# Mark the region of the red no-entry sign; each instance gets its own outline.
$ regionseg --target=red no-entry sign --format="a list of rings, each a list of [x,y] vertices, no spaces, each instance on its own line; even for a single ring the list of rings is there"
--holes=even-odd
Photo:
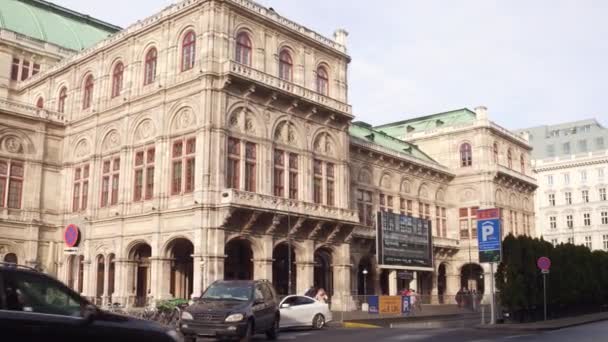
[[[545,257],[540,257],[537,261],[537,265],[540,270],[545,271],[549,270],[551,265],[551,262],[549,258]]]

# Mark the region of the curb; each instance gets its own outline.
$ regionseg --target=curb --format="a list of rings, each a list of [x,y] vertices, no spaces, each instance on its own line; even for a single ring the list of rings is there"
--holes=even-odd
[[[367,328],[371,329],[376,328],[381,328],[381,326],[370,324],[360,323],[348,322],[344,322],[342,325],[342,327],[347,328]]]
[[[601,317],[603,318],[598,318],[582,321],[570,323],[567,323],[560,325],[542,327],[522,326],[518,326],[518,324],[511,324],[503,325],[505,324],[490,326],[492,325],[478,325],[475,329],[486,330],[506,330],[529,331],[550,331],[563,329],[573,327],[594,323],[608,320],[608,317]]]

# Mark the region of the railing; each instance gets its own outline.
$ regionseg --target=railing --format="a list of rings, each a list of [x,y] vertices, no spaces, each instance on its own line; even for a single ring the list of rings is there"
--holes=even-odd
[[[525,174],[513,170],[506,167],[502,165],[498,165],[497,167],[497,171],[508,175],[514,178],[522,179],[525,181],[534,185],[537,185],[537,180],[534,178]]]
[[[460,241],[457,239],[448,238],[444,237],[433,236],[432,241],[433,239],[433,245],[434,247],[447,248],[460,248]]]
[[[263,84],[292,94],[306,99],[310,101],[333,109],[346,114],[352,117],[352,108],[350,105],[323,95],[314,91],[288,81],[284,80],[277,77],[247,66],[230,60],[226,72],[232,73]]]
[[[54,121],[60,122],[64,122],[64,115],[57,112],[51,111],[44,109],[39,108],[25,104],[19,102],[0,99],[0,110],[14,112],[18,114]]]
[[[226,189],[222,194],[221,203],[226,204],[253,206],[283,212],[287,212],[304,216],[313,216],[322,217],[328,219],[346,221],[353,223],[359,223],[358,216],[356,211],[296,200],[292,200],[285,198],[231,189]]]

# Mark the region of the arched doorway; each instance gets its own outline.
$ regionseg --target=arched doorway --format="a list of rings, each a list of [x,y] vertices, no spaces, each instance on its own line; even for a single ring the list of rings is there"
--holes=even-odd
[[[440,305],[445,303],[444,295],[446,294],[447,281],[446,270],[446,265],[443,263],[439,265],[437,277],[437,285],[439,301]]]
[[[14,253],[9,253],[4,256],[4,262],[18,264],[18,258],[16,254]]]
[[[104,281],[105,263],[105,259],[103,255],[98,255],[96,259],[97,263],[97,268],[96,291],[96,300],[99,306],[100,303],[101,304],[104,291]]]
[[[250,241],[243,239],[233,239],[226,244],[225,251],[226,258],[224,262],[224,280],[253,280],[253,254]]]
[[[374,282],[375,276],[375,271],[372,266],[371,257],[365,256],[359,261],[359,265],[357,269],[357,278],[358,282],[357,291],[358,295],[368,295],[375,294]]]
[[[109,299],[108,303],[112,303],[112,296],[114,292],[115,286],[115,255],[113,254],[109,254],[107,259],[108,263],[108,289],[107,293],[109,297]]]
[[[317,288],[323,288],[330,297],[333,293],[333,282],[332,259],[332,254],[330,249],[324,248],[320,248],[315,251],[314,256],[314,286]]]
[[[192,295],[193,287],[193,260],[194,246],[190,241],[184,238],[179,238],[174,240],[169,244],[168,249],[169,256],[171,260],[170,287],[170,293],[176,298],[188,299]]]
[[[273,263],[272,267],[273,277],[273,284],[278,294],[281,295],[296,294],[296,276],[295,253],[293,246],[290,246],[284,242],[275,247],[273,251]],[[288,266],[291,262],[291,288],[289,288],[289,270]]]
[[[466,288],[470,291],[475,290],[477,293],[482,294],[484,293],[484,272],[482,267],[477,264],[470,263],[462,266],[460,274],[461,280],[461,288]]]
[[[131,264],[130,284],[135,296],[134,305],[137,306],[146,306],[147,298],[150,288],[150,263],[149,259],[151,256],[151,247],[146,243],[139,243],[132,248],[129,254],[129,260]]]

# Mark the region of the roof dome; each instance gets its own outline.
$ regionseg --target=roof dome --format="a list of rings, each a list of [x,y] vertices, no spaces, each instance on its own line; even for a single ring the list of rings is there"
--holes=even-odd
[[[0,0],[0,28],[8,30],[57,45],[72,50],[81,50],[89,47],[119,30],[120,28],[42,0]]]

